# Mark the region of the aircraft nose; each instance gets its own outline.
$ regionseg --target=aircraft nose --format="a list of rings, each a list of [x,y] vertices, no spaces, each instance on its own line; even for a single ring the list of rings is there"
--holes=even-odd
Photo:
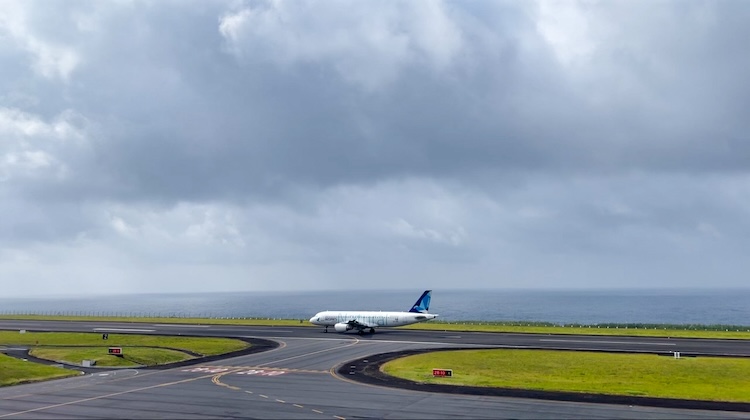
[[[315,323],[317,320],[317,316],[313,316],[313,317],[309,319],[310,324],[311,323]]]

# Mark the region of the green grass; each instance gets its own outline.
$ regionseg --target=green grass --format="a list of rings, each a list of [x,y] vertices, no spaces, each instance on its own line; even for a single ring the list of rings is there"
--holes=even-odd
[[[593,335],[622,336],[664,337],[685,338],[740,339],[750,339],[750,327],[746,326],[724,325],[706,325],[642,324],[570,325],[561,326],[549,323],[519,322],[451,322],[432,321],[403,327],[402,328],[425,330],[516,333]]]
[[[556,325],[552,323],[508,321],[489,322],[467,321],[452,322],[436,320],[428,322],[415,324],[401,328],[424,330],[494,332],[552,334],[616,335],[656,337],[734,339],[750,339],[750,326],[726,325],[633,324],[567,325]],[[321,328],[303,320],[259,318],[192,318],[170,317],[123,317],[101,316],[39,315],[7,315],[0,315],[0,319],[34,320],[97,321],[143,323],[158,323],[216,325],[281,326],[299,326]]]
[[[171,363],[185,360],[201,355],[205,356],[222,354],[247,348],[249,344],[240,340],[224,338],[139,335],[109,333],[107,340],[103,340],[101,334],[89,333],[27,332],[23,334],[17,331],[0,331],[0,345],[31,346],[30,355],[51,361],[81,364],[83,359],[96,361],[96,366],[107,367],[122,367],[143,365],[150,366]],[[32,381],[37,381],[78,374],[73,371],[45,366],[29,362],[22,362],[12,358],[4,357],[0,369],[0,386]],[[122,358],[108,355],[107,347],[122,347],[124,355]],[[6,368],[6,363],[14,368]]]
[[[138,335],[109,333],[107,340],[103,340],[100,333],[72,333],[38,332],[0,331],[0,345],[10,345],[29,346],[31,356],[53,361],[80,364],[84,359],[95,360],[97,366],[120,367],[143,365],[149,366],[177,362],[201,355],[205,356],[222,354],[247,348],[249,344],[240,340],[226,338]],[[51,379],[68,376],[77,375],[79,372],[29,362],[25,362],[0,354],[0,386]],[[124,358],[108,355],[107,347],[123,347]]]
[[[38,364],[17,359],[1,354],[0,355],[0,386],[7,386],[53,379],[80,375],[80,372],[49,366]]]
[[[226,353],[243,349],[248,347],[248,343],[240,340],[225,338],[172,336],[163,336],[109,333],[109,339],[104,341],[100,333],[68,333],[46,332],[27,332],[22,334],[17,331],[0,331],[0,344],[32,346],[79,346],[90,347],[94,346],[115,347],[156,347],[178,349],[208,356]]]
[[[295,326],[318,327],[309,323],[307,319],[303,320],[260,318],[203,318],[165,317],[115,316],[83,316],[61,315],[14,315],[2,314],[0,319],[15,320],[44,320],[67,321],[95,321],[141,323],[160,323],[183,324],[208,325],[237,325],[260,326]]]
[[[158,348],[146,348],[140,347],[124,348],[124,357],[109,355],[106,347],[46,347],[33,349],[29,355],[44,359],[81,365],[83,360],[95,360],[97,366],[122,367],[143,365],[150,366],[177,362],[194,358],[188,354],[180,351]]]
[[[589,393],[737,402],[750,402],[750,359],[702,357],[677,359],[654,355],[532,350],[467,350],[463,351],[445,351],[409,356],[389,362],[381,368],[387,374],[419,382],[430,383]],[[453,378],[432,378],[432,368],[453,369]]]

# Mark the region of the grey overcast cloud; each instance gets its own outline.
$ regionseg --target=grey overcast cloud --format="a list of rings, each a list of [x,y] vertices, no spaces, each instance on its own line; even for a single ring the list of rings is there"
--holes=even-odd
[[[746,287],[750,239],[750,1],[375,1],[0,1],[0,285],[3,296],[106,293],[348,289]]]

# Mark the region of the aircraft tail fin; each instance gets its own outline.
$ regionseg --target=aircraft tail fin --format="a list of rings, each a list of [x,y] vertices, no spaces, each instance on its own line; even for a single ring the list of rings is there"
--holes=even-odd
[[[409,311],[410,312],[424,313],[428,312],[431,299],[431,290],[426,290],[414,304]]]

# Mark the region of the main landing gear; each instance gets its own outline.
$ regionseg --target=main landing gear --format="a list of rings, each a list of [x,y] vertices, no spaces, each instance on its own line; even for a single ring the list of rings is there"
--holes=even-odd
[[[374,334],[375,330],[374,328],[369,328],[368,334]],[[364,329],[360,329],[358,332],[359,335],[363,335],[365,334],[365,330]]]

